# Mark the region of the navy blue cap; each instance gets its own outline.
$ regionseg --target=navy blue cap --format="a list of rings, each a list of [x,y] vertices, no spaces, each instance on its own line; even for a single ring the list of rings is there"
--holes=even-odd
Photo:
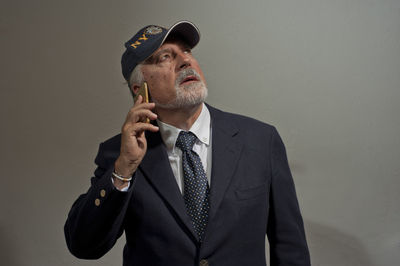
[[[176,34],[192,48],[197,45],[200,39],[200,33],[197,27],[192,23],[188,21],[179,21],[168,29],[160,26],[152,25],[148,25],[140,30],[129,40],[125,44],[126,50],[123,54],[121,60],[122,71],[124,78],[128,81],[132,71],[137,65],[152,55],[163,43],[170,34]]]

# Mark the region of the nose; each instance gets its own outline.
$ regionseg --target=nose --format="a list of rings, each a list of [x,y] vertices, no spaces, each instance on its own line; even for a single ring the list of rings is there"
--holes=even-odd
[[[179,69],[177,70],[181,70],[186,68],[190,66],[191,64],[191,60],[189,54],[188,54],[185,52],[180,52],[178,55],[179,59],[178,67]]]

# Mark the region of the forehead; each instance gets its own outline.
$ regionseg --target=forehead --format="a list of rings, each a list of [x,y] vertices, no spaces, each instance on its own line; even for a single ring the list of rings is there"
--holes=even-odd
[[[169,48],[177,48],[183,50],[189,49],[191,48],[187,43],[186,41],[180,38],[172,36],[169,36],[165,41],[146,61],[150,61],[148,60],[154,59],[154,57],[158,55],[159,52]]]

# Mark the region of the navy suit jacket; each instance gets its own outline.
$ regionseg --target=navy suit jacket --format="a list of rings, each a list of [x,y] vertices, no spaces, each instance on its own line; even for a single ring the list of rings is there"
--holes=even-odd
[[[270,246],[270,257],[271,265],[311,265],[301,216],[295,190],[286,155],[284,145],[274,127],[250,118],[223,112],[208,106],[211,115],[212,131],[212,167],[210,191],[210,215],[203,242],[199,243],[190,219],[186,212],[184,201],[172,172],[164,145],[159,133],[146,132],[148,147],[147,152],[134,176],[135,180],[127,192],[121,192],[115,189],[110,179],[115,161],[119,155],[120,145],[120,134],[101,144],[95,161],[98,166],[95,172],[90,189],[78,198],[72,207],[65,225],[65,236],[69,250],[78,258],[93,259],[99,258],[112,248],[116,241],[125,230],[126,242],[123,254],[124,265],[177,266],[209,265],[214,266],[266,266],[265,237],[267,233]]]

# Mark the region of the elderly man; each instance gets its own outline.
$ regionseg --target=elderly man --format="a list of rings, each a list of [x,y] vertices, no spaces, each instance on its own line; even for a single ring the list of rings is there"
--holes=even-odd
[[[126,242],[123,254],[124,265],[179,266],[207,265],[252,266],[266,265],[265,246],[265,235],[269,240],[271,265],[310,265],[310,260],[302,220],[284,146],[274,127],[250,118],[220,111],[204,103],[207,93],[205,78],[201,69],[191,50],[200,40],[199,30],[190,21],[180,21],[168,29],[152,25],[143,28],[125,44],[126,50],[122,57],[122,71],[134,96],[145,81],[148,85],[151,100],[148,104],[140,95],[128,113],[120,134],[102,143],[95,161],[97,166],[90,189],[78,198],[72,207],[65,225],[65,235],[69,250],[78,258],[93,259],[99,258],[112,248],[118,238],[125,232]]]

